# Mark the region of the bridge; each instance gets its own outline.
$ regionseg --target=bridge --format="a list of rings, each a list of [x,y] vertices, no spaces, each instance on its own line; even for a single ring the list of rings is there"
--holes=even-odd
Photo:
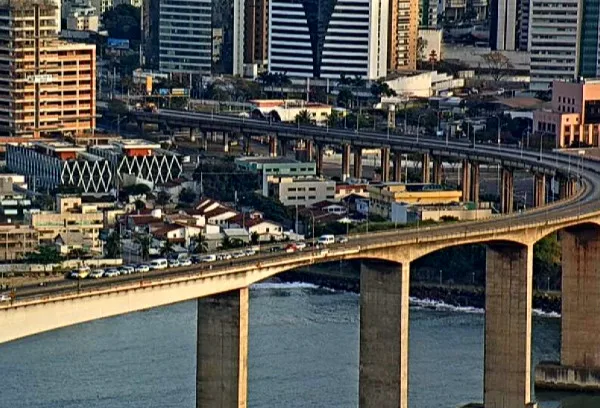
[[[290,254],[260,254],[253,257],[152,273],[143,280],[103,281],[90,282],[78,290],[50,289],[40,293],[26,294],[0,307],[0,343],[74,324],[194,299],[198,301],[197,366],[197,407],[247,407],[248,286],[285,271],[319,263],[343,260],[360,260],[360,343],[359,408],[408,408],[409,271],[411,262],[442,248],[478,243],[486,244],[486,306],[484,374],[484,407],[489,408],[533,407],[531,392],[531,326],[533,244],[549,234],[559,231],[563,253],[563,278],[561,367],[577,379],[600,366],[600,298],[596,290],[600,285],[600,182],[600,164],[581,158],[576,162],[562,155],[540,154],[512,149],[429,139],[415,140],[410,138],[372,133],[366,134],[312,127],[310,133],[279,124],[269,131],[259,128],[272,126],[266,122],[229,118],[193,115],[164,112],[154,120],[174,120],[204,131],[236,125],[242,132],[270,132],[274,138],[309,138],[317,144],[323,143],[419,152],[441,162],[443,158],[461,159],[469,171],[463,170],[463,184],[478,184],[478,163],[497,163],[503,167],[503,205],[506,216],[479,221],[354,236],[347,243]],[[516,169],[531,171],[536,179],[536,189],[544,186],[546,175],[561,179],[561,200],[544,206],[544,194],[538,194],[536,209],[512,215],[512,172]]]

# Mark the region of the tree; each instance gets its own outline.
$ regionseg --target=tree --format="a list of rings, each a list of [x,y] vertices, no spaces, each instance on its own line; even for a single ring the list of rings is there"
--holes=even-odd
[[[196,236],[195,236],[193,241],[194,245],[193,249],[194,253],[204,253],[208,251],[208,244],[205,235],[201,233]]]
[[[48,245],[39,246],[36,252],[27,253],[25,256],[25,261],[29,263],[49,264],[53,264],[61,262],[63,260],[62,256],[58,252],[58,251],[54,246]]]
[[[297,114],[295,118],[295,122],[300,125],[308,125],[313,124],[314,121],[310,113],[305,109],[303,109]]]
[[[557,287],[561,277],[561,248],[557,238],[557,234],[555,233],[540,240],[534,245],[533,260],[534,276],[536,274],[538,282],[542,281],[546,281],[552,284],[552,286]],[[546,286],[544,285],[538,285],[539,286]]]
[[[428,41],[422,37],[417,38],[417,55],[419,60],[421,60],[425,59],[425,49],[426,51],[428,45]]]
[[[136,199],[134,203],[136,210],[139,211],[145,208],[146,205],[145,202],[139,199]]]
[[[46,194],[36,195],[33,201],[34,206],[38,207],[42,210],[52,210],[54,206],[55,202],[54,198],[50,195]]]
[[[112,231],[108,237],[106,242],[105,247],[106,254],[108,258],[119,258],[121,255],[121,242],[119,233],[116,231]]]
[[[70,259],[82,259],[88,255],[87,251],[83,250],[85,249],[78,248],[74,248],[69,252],[68,257]]]
[[[140,29],[141,9],[127,4],[120,4],[108,10],[102,15],[102,21],[104,28],[108,31],[109,37],[139,41],[140,37]]]
[[[160,251],[162,256],[167,256],[167,257],[173,253],[173,243],[167,240],[164,242]]]
[[[170,196],[166,191],[162,190],[157,194],[156,200],[155,200],[157,204],[161,206],[165,206],[166,204],[170,203]]]
[[[349,88],[342,88],[339,92],[337,98],[337,104],[344,107],[348,109],[352,107],[352,101],[354,100],[354,96],[352,92]]]
[[[151,237],[147,235],[142,235],[140,234],[135,236],[135,242],[139,245],[140,249],[140,255],[143,261],[147,260],[149,258],[150,252],[150,247],[152,242],[152,238]]]
[[[227,236],[226,236],[222,239],[221,244],[221,248],[225,250],[229,249],[233,249],[242,247],[245,243],[241,240],[236,238],[232,239]]]
[[[114,99],[113,99],[108,102],[108,111],[110,115],[114,117],[127,115],[128,111],[128,107],[126,103],[120,100]]]
[[[390,88],[389,84],[380,79],[371,85],[371,92],[377,100],[383,96],[388,97],[393,97],[397,96],[396,91]]]
[[[347,77],[345,73],[341,73],[340,75],[340,79],[338,81],[338,85],[344,87],[351,86],[353,81],[351,77]]]
[[[250,239],[252,244],[255,245],[259,243],[260,236],[255,230],[251,235]]]
[[[196,193],[192,190],[187,188],[183,188],[180,192],[178,198],[179,202],[188,205],[192,204],[196,199],[197,197]]]
[[[498,51],[494,51],[487,54],[482,55],[482,58],[487,68],[495,81],[499,81],[507,75],[509,70],[513,68],[513,66],[509,58],[502,53]]]
[[[280,87],[281,93],[281,98],[285,100],[284,87],[289,86],[292,84],[292,83],[286,72],[276,73],[276,84]]]

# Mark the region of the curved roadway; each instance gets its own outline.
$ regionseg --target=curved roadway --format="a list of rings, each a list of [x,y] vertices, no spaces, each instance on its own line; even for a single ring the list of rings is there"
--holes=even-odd
[[[399,145],[414,151],[428,151],[447,152],[446,156],[478,157],[477,161],[518,163],[520,168],[529,169],[542,169],[551,174],[571,174],[579,178],[579,190],[574,197],[538,208],[519,213],[478,221],[448,224],[425,228],[415,228],[365,234],[350,237],[349,243],[332,245],[338,247],[355,246],[359,243],[383,243],[387,242],[420,239],[435,240],[436,238],[466,231],[486,231],[503,228],[523,228],[541,223],[551,223],[576,217],[582,220],[600,215],[600,163],[580,157],[574,159],[565,155],[534,152],[510,148],[487,145],[477,145],[473,148],[469,143],[426,138],[420,138],[418,145],[414,137],[397,136],[370,132],[358,132],[312,127],[300,127],[301,133],[323,133],[328,137],[333,135],[349,142],[377,144],[382,147]],[[113,286],[141,279],[151,280],[174,276],[197,275],[209,271],[213,273],[226,269],[234,265],[241,266],[247,264],[250,269],[259,262],[266,262],[279,259],[293,258],[300,254],[280,253],[260,253],[255,256],[188,267],[170,269],[120,277],[80,281],[79,285],[84,289]],[[32,286],[18,289],[16,301],[50,296],[76,291],[79,283],[72,281],[58,281],[44,287]],[[233,123],[240,125],[256,124],[260,127],[269,126],[268,122],[200,114],[183,113],[176,111],[160,111],[169,115],[189,117],[201,116]],[[288,132],[290,125],[276,124],[278,129],[285,127]]]

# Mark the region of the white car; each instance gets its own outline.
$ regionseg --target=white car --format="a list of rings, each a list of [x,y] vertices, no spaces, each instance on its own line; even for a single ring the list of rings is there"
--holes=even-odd
[[[217,259],[216,255],[207,255],[201,258],[201,262],[213,262],[217,260]]]
[[[149,266],[144,264],[140,264],[135,267],[135,271],[138,273],[144,272],[148,272],[150,271],[150,267]]]
[[[120,271],[114,268],[110,268],[104,272],[104,277],[115,277],[120,275]]]
[[[127,275],[131,274],[135,272],[135,268],[132,266],[127,265],[119,268],[121,275]]]
[[[98,279],[103,277],[105,272],[103,269],[94,269],[88,276],[88,277],[94,279]]]
[[[179,263],[180,266],[183,267],[191,266],[192,264],[192,263],[191,259],[182,259],[184,260],[180,260]]]
[[[180,264],[179,260],[175,259],[169,259],[168,261],[168,265],[170,268],[179,267],[180,265]]]
[[[78,269],[74,269],[69,273],[68,277],[72,279],[78,279],[79,277],[79,271]]]
[[[336,242],[339,243],[348,243],[348,238],[344,236],[340,236],[336,238]]]
[[[9,301],[10,299],[10,295],[7,293],[4,293],[0,294],[0,302],[2,302]]]
[[[240,258],[245,256],[245,253],[241,251],[237,251],[233,253],[230,255],[234,258]]]
[[[256,254],[256,251],[252,249],[248,249],[244,251],[245,255],[248,256],[252,256]]]
[[[218,257],[220,257],[220,260],[230,260],[232,259],[232,255],[228,253],[224,253],[226,254],[222,254]]]
[[[305,242],[296,242],[295,245],[297,250],[301,250],[305,249],[307,245],[306,244]]]

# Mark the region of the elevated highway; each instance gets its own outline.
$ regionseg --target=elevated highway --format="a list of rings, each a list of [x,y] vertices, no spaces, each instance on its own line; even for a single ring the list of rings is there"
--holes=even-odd
[[[353,236],[348,243],[290,254],[265,254],[243,259],[149,274],[141,281],[125,280],[117,282],[99,281],[84,285],[80,290],[58,287],[18,297],[12,302],[0,306],[0,343],[60,327],[198,298],[197,407],[246,407],[248,308],[248,286],[287,270],[323,262],[354,259],[361,260],[361,291],[359,403],[360,408],[408,407],[408,299],[410,263],[434,251],[453,246],[477,243],[487,244],[484,403],[486,408],[531,407],[531,316],[533,244],[549,234],[560,230],[563,256],[562,364],[575,370],[600,367],[600,340],[597,335],[600,328],[600,299],[595,291],[600,285],[600,183],[600,164],[581,157],[576,161],[560,155],[535,153],[499,147],[424,139],[418,142],[405,137],[314,128],[294,130],[285,125],[275,124],[275,137],[310,138],[317,143],[352,143],[367,147],[374,146],[466,160],[470,163],[498,163],[505,169],[522,169],[563,179],[565,184],[563,198],[559,201],[524,212],[468,223],[451,223],[439,226]],[[193,114],[191,119],[185,119],[186,113],[161,112],[155,120],[174,120],[181,126],[204,125],[216,119],[210,115]],[[271,123],[218,117],[216,126],[238,126],[240,131],[264,133]],[[379,266],[383,263],[394,266],[395,273]],[[510,188],[508,181],[502,189]]]

